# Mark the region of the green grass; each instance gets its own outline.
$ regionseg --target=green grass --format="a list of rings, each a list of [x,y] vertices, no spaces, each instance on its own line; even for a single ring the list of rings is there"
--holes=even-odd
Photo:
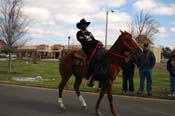
[[[31,63],[33,62],[21,60],[17,60],[12,62],[12,72],[10,73],[6,72],[8,71],[7,62],[5,61],[0,61],[0,83],[16,84],[20,85],[33,86],[45,87],[52,88],[57,88],[58,85],[60,81],[60,76],[58,68],[59,68],[59,62],[53,61],[52,62],[46,61],[39,62],[36,64]],[[160,64],[156,66],[153,71],[153,97],[166,98],[169,93],[169,77],[168,73],[165,68],[165,65]],[[10,79],[13,77],[35,77],[37,76],[41,76],[45,79],[52,79],[54,78],[55,80],[48,81],[34,82],[24,82],[14,81]],[[120,72],[113,84],[113,93],[118,94],[120,94],[122,90],[122,83],[121,72]],[[89,91],[96,92],[97,88],[90,88],[86,86],[86,80],[83,80],[83,81],[81,85],[81,90],[84,91]],[[135,92],[138,90],[139,82],[138,68],[137,70],[136,68],[135,73],[134,80]],[[74,80],[73,76],[68,82],[67,86],[66,84],[66,89],[73,89]],[[98,86],[98,83],[96,83],[96,86]]]

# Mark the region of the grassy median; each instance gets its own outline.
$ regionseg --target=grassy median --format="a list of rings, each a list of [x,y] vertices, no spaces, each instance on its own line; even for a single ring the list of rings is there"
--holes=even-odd
[[[34,62],[23,60],[14,60],[12,64],[12,72],[10,73],[8,73],[7,61],[0,61],[0,83],[16,84],[20,85],[35,86],[53,88],[57,88],[58,85],[60,81],[60,76],[58,68],[59,68],[59,61],[43,61],[37,62],[37,64],[32,63]],[[168,98],[167,96],[169,93],[169,88],[170,90],[169,83],[169,76],[167,71],[166,70],[166,65],[164,64],[156,64],[156,65],[153,71],[153,97],[164,98]],[[122,90],[122,84],[121,71],[113,84],[113,93],[118,94],[120,94]],[[35,82],[27,81],[17,81],[11,79],[14,77],[21,77],[25,78],[30,77],[36,77],[39,76],[48,81],[33,81]],[[84,79],[81,85],[81,90],[84,91],[89,91],[96,92],[97,90],[97,88],[90,88],[86,86],[86,80]],[[138,69],[136,69],[134,79],[135,93],[137,92],[139,84],[139,80]],[[73,89],[74,80],[73,76],[69,81],[66,87],[66,89]],[[96,86],[98,86],[98,83],[96,83]]]

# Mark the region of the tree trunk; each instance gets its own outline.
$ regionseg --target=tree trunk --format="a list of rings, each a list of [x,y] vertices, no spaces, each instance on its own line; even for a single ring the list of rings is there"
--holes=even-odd
[[[8,58],[8,72],[10,73],[11,72],[12,64],[11,54],[11,50],[9,50],[8,55],[9,53]]]

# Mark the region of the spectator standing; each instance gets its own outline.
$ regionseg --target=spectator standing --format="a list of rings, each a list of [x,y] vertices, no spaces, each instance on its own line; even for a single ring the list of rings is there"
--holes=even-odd
[[[121,66],[122,70],[122,94],[123,94],[125,95],[128,90],[128,81],[129,83],[129,93],[130,95],[134,95],[134,83],[133,79],[134,75],[135,65],[134,60],[131,56],[129,52],[124,53],[129,57],[127,58],[126,58],[124,62],[123,62]]]
[[[167,70],[169,71],[170,81],[170,95],[168,96],[175,97],[175,48],[172,53],[172,56],[168,59],[167,64]]]
[[[143,52],[141,56],[139,57],[137,63],[138,61],[139,72],[140,76],[140,80],[139,91],[138,90],[137,95],[143,95],[144,89],[144,83],[146,77],[147,82],[146,80],[147,84],[147,95],[150,96],[152,95],[152,70],[155,64],[156,58],[155,60],[155,56],[152,51],[150,51],[149,47],[150,49],[150,47],[148,43],[145,43],[143,46]]]

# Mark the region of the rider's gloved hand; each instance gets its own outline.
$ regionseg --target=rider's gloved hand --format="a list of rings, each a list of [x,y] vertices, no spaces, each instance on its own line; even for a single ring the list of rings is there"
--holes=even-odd
[[[97,46],[98,45],[103,46],[103,43],[102,42],[98,42]]]

